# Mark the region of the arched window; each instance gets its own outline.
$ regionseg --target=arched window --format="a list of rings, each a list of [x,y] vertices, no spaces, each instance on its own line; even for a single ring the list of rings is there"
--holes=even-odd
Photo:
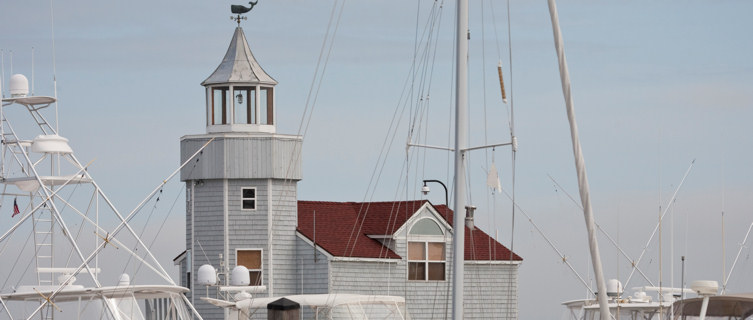
[[[415,223],[408,232],[409,237],[408,244],[408,280],[429,281],[441,281],[445,280],[446,253],[445,246],[444,233],[441,227],[433,220],[429,218],[424,218]]]

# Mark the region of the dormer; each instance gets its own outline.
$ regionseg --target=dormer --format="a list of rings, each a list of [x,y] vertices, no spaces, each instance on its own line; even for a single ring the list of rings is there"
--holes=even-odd
[[[237,27],[227,51],[221,63],[216,69],[201,85],[206,88],[206,97],[207,133],[243,132],[266,133],[275,133],[275,103],[274,86],[278,83],[263,70],[252,54],[242,29]]]

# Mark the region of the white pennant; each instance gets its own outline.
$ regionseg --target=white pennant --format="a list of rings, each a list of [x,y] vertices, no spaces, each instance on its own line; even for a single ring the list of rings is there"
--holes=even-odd
[[[498,192],[501,191],[501,184],[500,180],[498,176],[498,171],[493,161],[487,177],[487,186]]]

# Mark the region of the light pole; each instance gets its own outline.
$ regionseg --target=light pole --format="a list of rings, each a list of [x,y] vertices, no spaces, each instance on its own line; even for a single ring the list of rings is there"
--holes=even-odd
[[[427,186],[427,182],[434,182],[438,183],[444,188],[445,194],[445,203],[448,208],[449,208],[448,195],[448,190],[445,184],[439,180],[435,180],[431,179],[433,180],[423,180],[424,185],[423,186],[421,190],[421,192],[425,195],[427,195],[430,191],[429,187]]]

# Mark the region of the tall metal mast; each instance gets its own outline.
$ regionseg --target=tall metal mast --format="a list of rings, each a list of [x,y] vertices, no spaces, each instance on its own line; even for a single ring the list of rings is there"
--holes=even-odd
[[[453,243],[452,319],[463,319],[464,264],[465,240],[464,208],[466,195],[465,188],[466,181],[465,172],[465,158],[467,139],[467,100],[468,75],[467,71],[469,31],[468,26],[468,0],[457,0],[456,67],[456,85],[455,160],[454,173],[455,177],[454,186],[455,191],[453,228],[454,226]]]

